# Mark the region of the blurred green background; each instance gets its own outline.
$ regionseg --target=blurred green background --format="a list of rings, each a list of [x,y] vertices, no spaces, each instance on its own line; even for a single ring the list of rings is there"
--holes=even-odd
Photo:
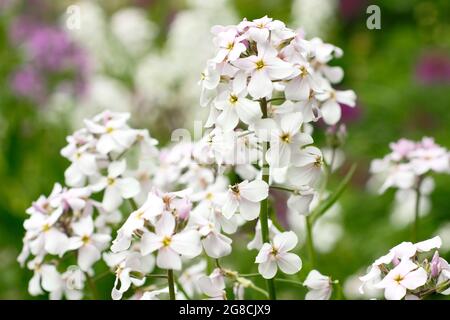
[[[369,30],[366,26],[366,9],[371,2],[360,0],[325,1],[305,0],[282,0],[184,1],[180,0],[90,1],[85,2],[36,0],[30,1],[0,0],[0,197],[0,299],[31,298],[26,291],[30,273],[21,269],[15,259],[20,250],[26,208],[41,194],[48,194],[56,180],[62,182],[68,162],[59,155],[59,151],[65,144],[65,136],[80,125],[80,119],[93,114],[105,107],[132,112],[134,125],[148,128],[153,136],[166,143],[171,130],[181,125],[192,129],[192,113],[198,118],[196,100],[200,91],[196,84],[203,65],[210,54],[201,48],[210,48],[209,27],[215,24],[235,24],[245,17],[252,19],[266,15],[284,21],[292,29],[303,25],[309,37],[317,36],[344,49],[344,56],[333,63],[344,67],[345,77],[340,87],[353,89],[358,95],[357,109],[343,113],[349,132],[346,147],[346,169],[351,163],[358,162],[358,168],[349,188],[341,200],[341,223],[343,234],[330,250],[319,255],[318,264],[321,272],[343,281],[356,273],[361,273],[374,259],[399,242],[410,239],[410,227],[393,225],[390,221],[394,192],[390,191],[381,196],[368,192],[367,187],[369,163],[372,159],[381,157],[388,152],[388,143],[403,137],[414,139],[432,135],[440,145],[450,148],[450,2],[446,0],[425,1],[413,0],[375,1],[381,9],[381,30]],[[431,212],[421,221],[421,238],[430,237],[450,220],[450,176],[438,176],[431,200]],[[130,8],[139,9],[148,24],[142,24],[150,33],[141,35],[145,46],[126,51],[137,43],[128,43],[117,26],[125,28],[125,36],[132,36],[139,24],[129,20],[132,15],[117,17],[116,13]],[[82,18],[89,14],[88,21],[82,21],[81,30],[66,30],[67,7],[80,4]],[[253,263],[253,253],[240,261],[240,268],[248,270]],[[110,284],[106,281],[104,297],[108,296]],[[173,70],[167,71],[164,66],[174,64]],[[339,174],[331,184],[338,184]]]

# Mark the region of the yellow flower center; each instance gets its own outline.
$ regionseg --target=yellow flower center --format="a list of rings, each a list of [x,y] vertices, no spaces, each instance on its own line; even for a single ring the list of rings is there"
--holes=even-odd
[[[108,176],[107,180],[107,184],[110,186],[114,185],[115,181],[115,179],[113,178],[109,178]]]
[[[107,127],[106,129],[106,133],[108,133],[108,134],[113,132],[114,130],[115,129],[111,127]]]
[[[305,66],[302,66],[299,68],[301,73],[300,75],[303,79],[304,78],[308,75],[308,72]]]
[[[320,168],[322,166],[323,162],[322,157],[318,156],[316,156],[314,164],[314,166]]]
[[[238,97],[236,95],[232,94],[231,93],[229,97],[229,101],[231,104],[235,104],[238,100]]]
[[[397,282],[398,283],[400,283],[404,278],[400,275],[396,275],[393,280]]]
[[[227,45],[226,49],[228,50],[232,50],[234,46],[234,43],[233,42],[229,42]]]
[[[263,60],[259,60],[255,62],[256,66],[256,69],[259,70],[265,67],[265,64]]]
[[[162,241],[163,246],[168,247],[171,243],[171,238],[167,236],[165,236]]]
[[[291,137],[289,133],[283,133],[280,137],[281,140],[286,143],[290,143],[291,141]]]
[[[85,244],[88,244],[90,241],[90,237],[88,235],[84,235],[81,240],[83,240],[81,241]]]
[[[234,194],[239,195],[239,193],[240,193],[238,184],[234,184],[236,185],[230,186],[230,187],[231,190]]]
[[[42,227],[42,231],[45,232],[49,231],[51,227],[50,226],[50,225],[46,223],[46,225],[45,223]]]

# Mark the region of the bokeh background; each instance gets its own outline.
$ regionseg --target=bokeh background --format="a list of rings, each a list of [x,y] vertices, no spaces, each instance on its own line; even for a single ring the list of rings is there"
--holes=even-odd
[[[368,186],[370,160],[388,153],[388,143],[401,137],[418,139],[425,135],[435,137],[438,143],[450,148],[450,2],[446,0],[423,1],[415,0],[378,1],[352,0],[124,0],[90,1],[0,0],[0,299],[30,299],[26,289],[31,273],[19,268],[16,258],[20,250],[26,208],[41,194],[48,194],[56,181],[63,182],[63,173],[68,164],[58,153],[65,144],[65,136],[81,125],[81,120],[104,109],[132,112],[133,126],[147,128],[163,145],[168,142],[172,130],[181,127],[192,129],[193,121],[204,116],[198,104],[199,88],[197,84],[204,64],[211,55],[209,28],[215,24],[235,24],[245,17],[252,19],[266,15],[285,21],[291,28],[304,27],[308,37],[318,36],[344,49],[344,57],[334,62],[347,72],[341,87],[354,89],[358,96],[357,109],[344,108],[344,117],[349,133],[345,147],[346,161],[343,171],[352,163],[358,163],[358,169],[337,210],[329,220],[317,225],[318,260],[319,270],[344,283],[344,292],[348,298],[356,298],[357,278],[374,259],[399,242],[409,239],[408,208],[393,207],[394,191],[378,196]],[[429,202],[428,213],[421,222],[421,238],[440,234],[444,241],[444,251],[450,249],[450,176],[438,176]],[[370,30],[366,28],[367,6],[374,3],[381,7],[381,30]],[[243,252],[236,268],[249,269],[253,263],[254,253]],[[71,4],[81,8],[80,28],[70,24]],[[102,284],[104,298],[109,296],[112,278]],[[244,247],[244,236],[236,246]],[[339,183],[339,172],[332,185]]]

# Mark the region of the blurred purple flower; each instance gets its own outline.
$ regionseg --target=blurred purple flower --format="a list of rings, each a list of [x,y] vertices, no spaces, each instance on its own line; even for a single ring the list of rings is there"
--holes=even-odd
[[[23,96],[37,102],[43,102],[45,94],[44,93],[44,88],[42,84],[43,83],[39,73],[34,69],[29,67],[25,67],[24,69],[19,70],[14,73],[11,79],[11,86],[14,91],[17,95]]]
[[[416,65],[416,72],[415,70],[416,79],[421,83],[426,85],[443,84],[450,84],[450,59],[449,55],[439,52],[429,52],[422,55]]]
[[[16,19],[12,24],[9,31],[10,38],[14,44],[22,46],[26,58],[24,66],[14,75],[11,83],[12,87],[18,95],[25,96],[39,103],[43,102],[49,91],[59,89],[60,85],[76,96],[81,95],[84,91],[88,68],[87,57],[82,50],[73,43],[67,34],[60,28],[43,24],[28,16],[23,16]],[[37,90],[38,85],[33,83],[32,79],[39,79],[41,87]]]
[[[340,11],[342,16],[345,20],[351,20],[365,13],[365,10],[367,6],[367,0],[341,0],[339,6]]]

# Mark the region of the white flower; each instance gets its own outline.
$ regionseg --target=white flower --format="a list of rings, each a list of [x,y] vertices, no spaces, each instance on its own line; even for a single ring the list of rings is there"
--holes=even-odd
[[[229,188],[226,200],[222,208],[223,215],[227,218],[231,218],[237,209],[245,220],[253,220],[257,218],[260,210],[260,202],[268,197],[268,187],[267,183],[261,180],[255,180],[251,182],[244,180],[244,181]]]
[[[266,154],[267,161],[272,166],[277,168],[284,167],[290,164],[292,154],[303,146],[312,143],[313,139],[310,135],[300,132],[301,127],[303,123],[303,118],[302,113],[299,112],[282,114],[276,121],[272,119],[260,119],[255,125],[255,129],[258,137],[264,141],[270,141],[270,147]]]
[[[233,62],[233,65],[247,72],[251,76],[248,86],[248,92],[254,99],[258,99],[272,96],[273,85],[272,80],[277,80],[286,78],[292,74],[294,70],[291,64],[285,62],[277,57],[277,51],[269,45],[265,43],[258,43],[258,56],[254,55],[246,58],[239,59]]]
[[[240,120],[247,124],[252,124],[263,116],[258,102],[246,98],[247,94],[245,88],[236,88],[237,77],[233,82],[233,91],[224,91],[216,98],[215,103],[216,108],[222,111],[216,120],[216,124],[221,127],[225,131],[229,131],[234,129],[238,124]],[[244,76],[243,80],[244,84],[246,80]]]
[[[308,215],[310,212],[310,207],[315,195],[314,189],[313,189],[308,186],[303,186],[305,187],[299,188],[295,193],[291,194],[287,202],[287,205],[289,209],[301,215]]]
[[[418,267],[415,263],[408,259],[404,259],[396,267],[389,272],[381,282],[376,285],[376,287],[385,289],[385,298],[389,300],[399,300],[406,296],[407,290],[413,290],[418,288],[426,283],[428,276],[426,271],[422,267]]]
[[[284,232],[275,236],[271,243],[264,243],[255,260],[255,262],[259,264],[258,269],[259,273],[266,279],[271,279],[276,275],[278,266],[284,273],[291,274],[295,274],[302,268],[302,261],[296,254],[288,252],[294,248],[298,241],[297,236],[291,231],[289,232]]]
[[[108,168],[108,173],[106,177],[101,177],[92,188],[97,191],[105,189],[102,204],[105,210],[112,211],[118,208],[122,203],[124,199],[128,199],[134,197],[139,193],[140,189],[139,183],[136,179],[128,177],[124,178],[122,175],[126,169],[126,163],[125,159],[120,161],[112,162]]]
[[[62,210],[56,210],[50,215],[46,215],[39,213],[32,216],[24,222],[24,226],[30,236],[30,243],[29,243],[31,252],[35,255],[41,255],[47,252],[54,255],[63,256],[65,252],[69,249],[69,239],[67,235],[57,228],[56,223],[62,214]]]
[[[198,210],[194,212],[191,216],[189,223],[195,226],[201,236],[201,241],[206,254],[211,257],[217,259],[225,256],[230,254],[232,249],[231,246],[232,240],[224,235],[220,233],[220,225],[215,222],[214,212],[210,212],[212,211],[207,209],[205,210]]]
[[[155,225],[155,233],[151,232],[148,232],[144,234],[141,240],[141,251],[142,255],[146,255],[155,251],[158,250],[157,259],[157,266],[164,269],[169,269],[180,270],[182,265],[180,255],[192,258],[200,254],[201,252],[200,238],[198,232],[194,230],[184,230],[179,233],[175,233],[175,218],[169,213],[164,213]]]
[[[331,85],[326,92],[322,93],[316,94],[317,99],[324,102],[323,103],[320,109],[324,120],[326,124],[332,125],[336,124],[340,120],[341,116],[341,109],[340,104],[345,104],[351,107],[355,107],[356,93],[352,90],[347,90],[343,91],[331,89]]]
[[[87,271],[91,268],[93,264],[101,258],[101,251],[106,248],[111,239],[111,236],[107,234],[94,233],[94,224],[91,216],[87,216],[72,224],[72,228],[74,233],[74,236],[70,238],[70,250],[78,250],[77,260],[78,258],[78,264],[83,271]]]
[[[209,297],[208,301],[209,300],[226,300],[225,285],[224,279],[220,269],[215,269],[210,276],[203,276],[198,279],[197,283],[200,289],[203,293]]]
[[[43,289],[48,292],[53,292],[61,289],[62,281],[61,276],[54,265],[50,264],[42,264],[40,259],[36,258],[28,263],[28,268],[34,271],[34,276],[30,279],[28,287],[28,292],[34,296],[38,295],[43,294],[42,288]]]
[[[243,37],[239,37],[236,30],[231,29],[226,31],[219,33],[215,39],[215,43],[220,48],[216,55],[212,60],[217,63],[221,63],[225,58],[229,61],[233,61],[239,58],[240,54],[246,50],[246,48],[244,44],[239,41],[244,40]]]
[[[330,298],[332,291],[332,285],[330,277],[322,275],[321,273],[316,270],[311,270],[307,277],[303,283],[309,290],[305,297],[305,300],[327,300]]]
[[[308,146],[293,155],[292,164],[293,166],[288,169],[288,179],[292,184],[296,186],[309,185],[313,185],[320,178],[323,168],[323,157],[321,151],[317,148],[312,146]]]
[[[126,250],[130,247],[133,234],[138,230],[143,231],[145,222],[153,222],[152,220],[163,213],[164,209],[164,204],[162,199],[157,195],[153,192],[150,192],[145,203],[137,210],[131,213],[123,225],[118,231],[117,237],[113,242],[111,249],[114,252],[118,252]]]
[[[185,269],[178,279],[183,288],[190,297],[195,293],[201,291],[198,285],[198,281],[200,277],[204,276],[207,265],[206,260],[201,260],[200,262]]]
[[[139,300],[160,300],[159,297],[159,295],[164,294],[168,294],[169,292],[169,288],[167,287],[162,289],[150,291],[146,291]]]
[[[142,286],[145,282],[145,274],[150,273],[154,267],[154,257],[150,255],[143,256],[137,252],[124,251],[119,253],[105,254],[104,253],[103,258],[109,267],[115,267],[116,278],[114,284],[111,295],[113,300],[118,300],[122,298],[123,294],[129,289],[132,284],[135,286]],[[137,277],[131,274],[131,272],[135,272],[141,274],[141,277]]]
[[[131,114],[127,113],[115,113],[108,111],[106,111],[96,116],[93,120],[85,120],[86,126],[90,132],[96,135],[99,135],[98,141],[96,147],[101,154],[105,155],[111,152],[117,152],[119,153],[130,147],[135,141],[138,133],[134,130],[129,128],[126,124]]]

